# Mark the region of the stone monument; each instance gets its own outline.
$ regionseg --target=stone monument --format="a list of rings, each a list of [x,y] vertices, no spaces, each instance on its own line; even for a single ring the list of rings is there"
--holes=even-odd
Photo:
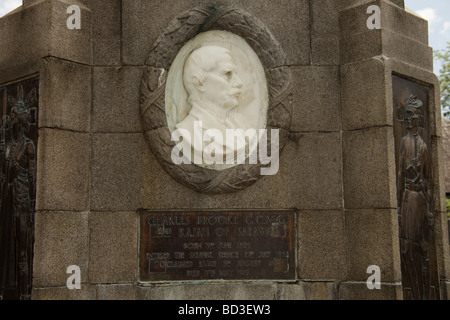
[[[24,5],[0,19],[1,204],[0,247],[0,296],[4,299],[292,299],[448,299],[450,268],[445,196],[439,82],[432,70],[432,50],[428,45],[428,23],[406,9],[402,0],[363,0],[199,1],[71,0],[23,0]]]

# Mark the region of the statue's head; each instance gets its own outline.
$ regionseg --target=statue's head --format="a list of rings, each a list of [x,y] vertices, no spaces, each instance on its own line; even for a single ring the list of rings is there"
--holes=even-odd
[[[24,128],[26,133],[30,128],[30,111],[28,107],[23,100],[20,99],[16,101],[16,103],[12,106],[11,111],[11,120],[13,125],[18,125],[23,128]]]
[[[241,93],[242,86],[242,82],[236,73],[236,66],[231,55],[230,51],[219,46],[203,46],[193,51],[186,61],[184,66],[183,81],[184,85],[189,97],[187,101],[191,104],[201,104],[212,105],[227,109],[232,109],[238,106],[238,99]]]
[[[421,108],[423,104],[421,100],[419,100],[416,96],[412,95],[408,98],[406,105],[406,128],[409,130],[416,129],[419,127],[418,124],[420,113],[420,108]]]
[[[22,127],[27,133],[30,128],[31,120],[30,106],[37,102],[37,92],[35,87],[25,97],[24,90],[22,85],[18,85],[17,90],[17,97],[8,96],[8,103],[11,107],[11,119],[12,125]]]

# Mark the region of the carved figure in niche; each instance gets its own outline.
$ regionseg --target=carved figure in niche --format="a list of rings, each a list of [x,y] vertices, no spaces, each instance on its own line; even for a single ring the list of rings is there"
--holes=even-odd
[[[188,102],[191,108],[187,117],[176,125],[176,129],[185,129],[191,134],[184,136],[182,130],[180,132],[184,142],[193,147],[194,145],[193,139],[196,138],[202,139],[205,132],[209,129],[215,129],[220,131],[224,138],[226,135],[226,129],[246,129],[246,125],[243,119],[230,115],[230,111],[237,107],[239,103],[239,97],[242,92],[242,81],[236,73],[236,66],[231,55],[230,51],[222,47],[213,45],[208,45],[199,48],[193,51],[185,62],[183,76],[183,83],[188,95]],[[213,143],[218,143],[225,153],[230,151],[234,151],[234,144],[227,145],[227,141],[216,141]],[[201,137],[194,136],[194,127],[199,125],[200,120],[202,125],[200,133]],[[201,150],[195,150],[193,151],[202,154],[204,145],[200,141]]]
[[[32,90],[28,96],[24,99],[23,88],[19,86],[17,99],[8,96],[8,101],[11,108],[10,114],[3,117],[1,131],[0,156],[1,182],[0,186],[1,198],[1,219],[3,234],[1,234],[0,257],[8,257],[1,263],[0,286],[0,299],[3,295],[6,288],[19,288],[20,294],[20,299],[29,299],[31,291],[30,287],[32,274],[31,270],[33,241],[34,236],[33,232],[35,199],[36,175],[35,144],[26,136],[30,128],[31,116],[29,106],[36,101],[36,89]]]
[[[419,118],[421,120],[420,109],[423,103],[415,96],[411,95],[408,99],[406,105],[406,123],[407,135],[402,138],[400,147],[398,181],[398,202],[400,234],[400,241],[403,266],[411,286],[413,299],[429,299],[431,283],[430,265],[429,244],[433,223],[433,215],[430,211],[431,195],[429,153],[427,146],[420,134]]]

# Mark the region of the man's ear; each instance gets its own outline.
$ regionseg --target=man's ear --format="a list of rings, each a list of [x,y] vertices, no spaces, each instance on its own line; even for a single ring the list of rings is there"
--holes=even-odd
[[[193,83],[197,91],[202,92],[202,94],[205,90],[204,86],[204,82],[199,78],[195,76],[193,78]]]

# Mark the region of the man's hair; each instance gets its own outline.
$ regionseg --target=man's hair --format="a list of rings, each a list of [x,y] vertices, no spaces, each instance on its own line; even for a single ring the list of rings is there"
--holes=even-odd
[[[22,100],[18,100],[13,106],[11,109],[11,114],[15,113],[18,117],[19,124],[24,128],[25,132],[28,132],[30,128],[30,111],[27,105]]]
[[[212,71],[217,65],[219,61],[224,55],[229,55],[231,58],[231,52],[227,49],[217,46],[208,45],[199,48],[193,51],[185,62],[183,76],[183,83],[188,95],[188,103],[192,105],[192,100],[196,98],[196,82],[204,82],[206,77],[206,73]]]
[[[408,99],[405,107],[406,111],[410,111],[414,113],[414,114],[418,114],[420,113],[420,109],[423,105],[423,102],[416,97],[418,96],[410,95]]]

